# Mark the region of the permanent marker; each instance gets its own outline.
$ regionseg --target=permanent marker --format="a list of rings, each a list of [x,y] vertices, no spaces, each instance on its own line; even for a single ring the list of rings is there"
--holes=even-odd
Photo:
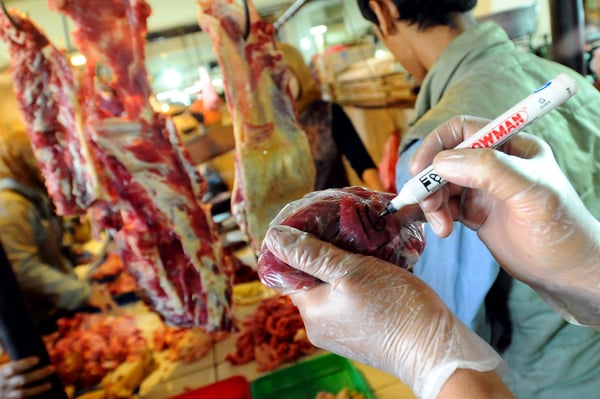
[[[454,148],[494,148],[503,143],[538,119],[558,106],[575,94],[577,89],[575,81],[564,73],[546,83],[520,102],[486,125],[476,133]],[[389,203],[381,214],[383,216],[393,213],[405,206],[418,203],[434,192],[444,186],[447,182],[436,173],[432,165],[431,165],[409,180],[402,188],[397,196]]]

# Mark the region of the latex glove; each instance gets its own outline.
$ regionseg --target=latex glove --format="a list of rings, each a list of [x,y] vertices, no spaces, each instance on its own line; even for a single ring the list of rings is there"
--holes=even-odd
[[[310,341],[316,346],[394,374],[410,387],[419,398],[436,398],[442,386],[457,368],[463,368],[484,371],[494,370],[503,367],[502,359],[488,345],[459,321],[426,284],[404,269],[374,257],[355,254],[340,249],[309,234],[287,226],[278,225],[271,228],[265,238],[264,243],[276,257],[291,266],[325,282],[311,288],[291,292],[290,297],[299,309]]]
[[[33,397],[49,390],[51,387],[51,383],[34,384],[37,382],[49,376],[54,372],[54,368],[50,366],[35,370],[32,369],[39,363],[38,357],[29,357],[16,361],[10,362],[0,366],[0,398],[7,399]],[[25,388],[24,385],[32,384]]]
[[[557,164],[548,145],[536,137],[523,133],[519,134],[502,147],[502,152],[488,149],[440,151],[453,147],[480,128],[486,121],[461,117],[452,120],[437,129],[426,138],[412,159],[411,171],[414,175],[433,161],[436,172],[450,183],[420,204],[429,222],[438,235],[444,237],[452,231],[452,220],[458,220],[477,231],[479,236],[504,269],[514,277],[530,285],[567,320],[600,328],[600,224],[587,210]]]

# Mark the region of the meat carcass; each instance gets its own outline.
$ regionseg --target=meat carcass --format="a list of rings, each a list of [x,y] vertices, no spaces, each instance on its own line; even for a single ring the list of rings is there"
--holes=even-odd
[[[95,0],[92,11],[87,0],[49,0],[49,7],[72,18],[76,27],[73,36],[75,43],[88,60],[84,77],[77,86],[67,61],[48,41],[30,21],[18,17],[19,29],[1,35],[11,43],[11,63],[21,62],[27,66],[16,78],[17,88],[23,95],[22,110],[30,131],[43,133],[37,145],[45,177],[50,187],[68,188],[67,193],[89,193],[89,188],[76,185],[94,175],[99,195],[83,203],[53,195],[53,200],[66,203],[63,209],[90,207],[102,210],[107,227],[119,229],[115,237],[127,270],[135,277],[145,299],[171,324],[182,326],[201,326],[210,331],[235,329],[231,312],[232,267],[225,257],[209,207],[200,203],[206,184],[191,163],[172,124],[153,111],[149,103],[151,91],[144,64],[144,47],[150,8],[144,0]],[[79,158],[58,155],[71,145]],[[57,161],[48,166],[47,153],[56,154]],[[71,171],[81,172],[82,179],[71,178]],[[5,17],[2,27],[14,30]],[[36,95],[34,101],[27,98],[28,89]],[[56,121],[69,124],[55,129]]]
[[[59,214],[66,215],[80,214],[96,200],[98,186],[95,168],[88,168],[89,150],[83,137],[83,117],[80,107],[81,87],[67,57],[53,45],[33,22],[18,12],[11,10],[12,19],[18,24],[19,28],[15,28],[5,14],[0,12],[0,37],[7,43],[10,57],[14,89],[35,155],[45,180],[47,190]]]
[[[72,37],[79,49],[89,59],[86,65],[88,94],[86,127],[94,157],[105,170],[104,187],[113,208],[120,210],[123,226],[115,236],[128,271],[135,276],[145,298],[169,323],[180,326],[202,326],[210,330],[229,330],[233,328],[231,309],[231,267],[226,261],[209,207],[201,203],[206,184],[192,164],[173,125],[151,109],[150,98],[151,92],[144,63],[144,47],[147,30],[146,21],[151,12],[149,5],[143,0],[106,0],[94,2],[94,11],[90,13],[88,1],[82,0],[49,0],[50,6],[72,18],[76,27]],[[108,70],[111,80],[104,83],[113,94],[109,101],[122,103],[122,114],[112,117],[109,113],[97,111],[96,105],[101,97],[98,88],[93,85],[95,72],[99,66]]]
[[[98,384],[107,373],[114,370],[124,361],[134,359],[142,355],[148,345],[141,332],[136,326],[134,317],[125,315],[119,316],[79,313],[72,318],[62,318],[57,321],[58,331],[44,338],[52,363],[56,367],[58,375],[65,385],[73,386],[77,389],[89,388]]]
[[[199,0],[199,24],[203,30],[209,34],[223,75],[227,104],[232,116],[235,141],[235,178],[232,199],[232,209],[243,232],[248,236],[252,247],[257,254],[269,224],[286,203],[300,198],[314,188],[315,171],[308,142],[305,134],[297,122],[295,107],[288,88],[289,72],[275,44],[275,28],[267,21],[253,21],[248,29],[249,35],[245,39],[244,13],[241,7],[228,0]]]
[[[407,212],[396,213],[393,217],[379,217],[394,194],[377,192],[359,187],[347,187],[349,188],[323,190],[310,193],[300,200],[288,204],[272,222],[271,225],[287,225],[307,232],[350,252],[377,257],[409,270],[415,264],[424,248],[425,240],[421,223],[411,223],[412,214]],[[310,287],[318,283],[317,279],[278,260],[267,248],[263,247],[257,265],[259,277],[266,286],[286,291]]]
[[[288,296],[276,296],[262,300],[253,312],[244,322],[244,327],[242,331],[236,338],[236,347],[234,351],[227,354],[226,360],[232,364],[237,365],[247,364],[255,359],[258,372],[274,370],[283,364],[296,361],[299,357],[313,353],[317,350],[308,339],[302,318],[297,307],[292,302]]]

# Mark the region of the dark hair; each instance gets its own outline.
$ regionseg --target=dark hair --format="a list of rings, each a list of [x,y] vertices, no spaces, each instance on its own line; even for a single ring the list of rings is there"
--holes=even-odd
[[[475,7],[477,0],[391,0],[398,10],[399,16],[399,20],[408,22],[410,24],[417,24],[419,28],[423,29],[436,26],[445,25],[452,25],[452,13],[458,13],[470,11]],[[369,5],[370,0],[357,0],[360,11],[364,18],[378,25],[379,21]]]

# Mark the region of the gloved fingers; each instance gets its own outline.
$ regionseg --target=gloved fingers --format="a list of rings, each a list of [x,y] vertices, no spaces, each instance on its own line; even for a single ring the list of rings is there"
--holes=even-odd
[[[547,158],[549,149],[538,139],[529,135],[523,134],[513,138],[509,148],[515,155],[510,155],[491,149],[464,149],[444,151],[435,156],[433,163],[437,173],[449,182],[466,187],[481,190],[494,196],[501,200],[508,200],[525,192],[541,180],[543,175],[546,171],[543,159]],[[534,162],[539,163],[539,169],[528,165]],[[526,155],[529,159],[522,159],[518,155]]]
[[[436,235],[442,238],[446,237],[452,232],[454,225],[454,221],[458,219],[460,201],[456,198],[460,198],[465,188],[450,184],[443,187],[419,203],[419,205],[424,215],[426,220]]]
[[[337,247],[330,243],[323,241],[308,233],[285,225],[275,225],[270,228],[263,242],[276,258],[296,269],[315,277],[324,282],[330,283],[351,272],[357,267],[359,260],[365,258],[376,259],[351,253]],[[352,257],[352,261],[347,260]]]
[[[415,175],[432,163],[434,156],[441,151],[451,149],[479,130],[479,129],[487,124],[490,120],[469,116],[458,116],[451,119],[438,127],[425,138],[411,159],[409,168],[411,173]]]
[[[453,229],[453,224],[454,220],[452,215],[451,206],[448,201],[442,201],[439,205],[435,210],[429,212],[423,211],[427,221],[434,232],[438,237],[443,238],[447,237],[451,233]],[[442,197],[439,194],[438,197]]]

